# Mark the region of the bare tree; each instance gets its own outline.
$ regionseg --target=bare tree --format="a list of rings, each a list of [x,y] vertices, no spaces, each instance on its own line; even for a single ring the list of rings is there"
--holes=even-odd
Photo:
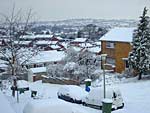
[[[32,57],[33,56],[37,54],[38,50],[32,47],[32,48],[27,47],[27,48],[22,47],[22,42],[23,44],[22,38],[30,29],[33,24],[33,22],[29,22],[32,20],[33,13],[32,15],[32,10],[30,9],[26,16],[22,15],[22,13],[20,9],[18,12],[15,12],[15,5],[13,8],[10,16],[6,16],[5,14],[0,15],[3,17],[4,21],[1,25],[0,23],[1,27],[0,28],[3,29],[3,45],[1,45],[0,50],[0,59],[1,59],[5,60],[7,65],[8,65],[8,69],[10,73],[13,77],[12,95],[15,97],[15,92],[17,88],[17,84],[16,79],[17,75],[24,69],[23,66],[24,65],[25,65],[27,61],[29,61]],[[19,97],[17,92],[17,100],[19,103]]]
[[[4,20],[4,22],[0,24],[1,26],[0,28],[3,29],[4,34],[5,35],[1,36],[1,40],[3,40],[3,43],[0,48],[0,57],[4,59],[3,60],[7,61],[7,64],[9,68],[10,74],[16,78],[17,74],[19,74],[21,69],[23,69],[23,65],[25,65],[27,61],[28,61],[36,54],[38,50],[32,47],[26,47],[28,48],[22,47],[22,42],[23,44],[22,38],[30,29],[33,24],[33,22],[31,22],[33,15],[31,8],[25,17],[22,13],[20,9],[18,12],[15,12],[15,5],[13,8],[10,16],[8,16],[4,14],[1,15]]]

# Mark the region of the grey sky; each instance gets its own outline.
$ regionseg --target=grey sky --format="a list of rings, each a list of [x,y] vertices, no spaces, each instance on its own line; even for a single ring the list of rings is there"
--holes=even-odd
[[[39,20],[54,20],[78,18],[87,18],[106,19],[138,19],[139,15],[141,15],[143,9],[145,5],[146,6],[150,9],[150,0],[0,0],[0,13],[4,13],[8,14],[9,11],[10,13],[14,3],[15,3],[17,9],[22,8],[23,10],[27,10],[31,8],[32,8]],[[150,15],[150,10],[149,13]]]

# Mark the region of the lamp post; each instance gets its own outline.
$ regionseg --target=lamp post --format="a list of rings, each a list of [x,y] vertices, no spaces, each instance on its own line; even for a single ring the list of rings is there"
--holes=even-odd
[[[101,54],[101,58],[103,71],[103,82],[104,94],[104,98],[106,98],[106,90],[105,77],[105,65],[104,64],[106,60],[107,54]]]

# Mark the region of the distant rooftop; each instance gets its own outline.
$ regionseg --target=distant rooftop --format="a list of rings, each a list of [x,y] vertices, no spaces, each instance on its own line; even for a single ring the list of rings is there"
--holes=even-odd
[[[84,38],[77,38],[73,41],[76,42],[84,42],[88,39]]]
[[[28,39],[33,39],[38,38],[36,39],[41,38],[52,38],[53,35],[39,34],[41,35],[27,35],[21,36],[21,38]]]
[[[102,37],[99,39],[102,41],[111,41],[126,42],[132,42],[133,34],[133,32],[135,28],[115,28],[111,30]]]
[[[33,72],[31,73],[39,73],[46,72],[46,67],[39,67],[35,68],[30,68],[29,70]]]
[[[52,62],[58,61],[62,60],[65,56],[65,53],[63,51],[59,51],[54,50],[50,51],[43,51],[39,52],[39,54],[31,58],[29,62],[28,63],[28,64],[37,63]]]

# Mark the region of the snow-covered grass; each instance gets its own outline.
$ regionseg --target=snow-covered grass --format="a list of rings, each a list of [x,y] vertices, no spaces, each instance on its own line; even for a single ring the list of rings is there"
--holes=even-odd
[[[149,108],[150,102],[150,97],[149,92],[150,94],[150,87],[149,89],[150,83],[150,81],[146,80],[140,81],[132,82],[129,80],[130,82],[125,83],[121,83],[115,84],[121,91],[125,105],[126,106],[122,109],[111,112],[114,113],[149,113],[150,111],[150,106]],[[39,103],[42,103],[43,101],[43,104],[47,102],[52,99],[52,100],[56,100],[56,102],[57,104],[57,101],[61,101],[63,104],[63,100],[59,100],[57,97],[57,92],[60,87],[62,87],[62,85],[50,84],[38,82],[34,83],[29,83],[29,88],[30,86],[31,90],[37,90],[38,92],[38,98],[35,99],[31,98],[31,91],[27,91],[24,93],[19,95],[19,103],[17,103],[17,99],[12,97],[11,94],[10,89],[6,89],[5,94],[5,96],[8,101],[10,105],[16,113],[23,113],[23,110],[25,106],[29,102],[39,101]],[[65,102],[66,104],[67,105],[63,107],[63,109],[68,109],[68,107],[66,106],[71,106],[69,109],[71,108],[71,112],[68,113],[70,113],[74,112],[74,113],[79,111],[83,113],[102,113],[102,111],[87,107],[73,103]],[[4,100],[0,100],[0,108],[4,102],[4,104],[5,104]],[[56,107],[53,110],[57,109],[57,105],[56,103]],[[1,112],[0,110],[0,113],[4,113],[5,112]],[[59,113],[64,113],[63,111]],[[6,113],[9,113],[9,109],[8,112]],[[1,97],[1,92],[0,95]],[[25,85],[25,82],[24,83]],[[107,89],[107,86],[106,87]],[[98,93],[97,94],[98,96]]]

